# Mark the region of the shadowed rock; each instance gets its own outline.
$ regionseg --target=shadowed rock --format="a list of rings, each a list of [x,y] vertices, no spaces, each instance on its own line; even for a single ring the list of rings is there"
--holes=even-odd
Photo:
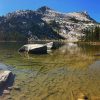
[[[96,54],[93,56],[100,56],[100,53]]]
[[[0,95],[2,95],[4,93],[8,92],[6,93],[10,92],[8,91],[9,89],[9,86],[10,88],[13,84],[15,76],[11,71],[2,71],[0,74]],[[6,92],[5,91],[6,89]]]

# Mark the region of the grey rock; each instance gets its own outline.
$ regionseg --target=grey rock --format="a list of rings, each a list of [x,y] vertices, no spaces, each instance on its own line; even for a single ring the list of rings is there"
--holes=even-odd
[[[10,94],[10,91],[9,90],[5,90],[4,89],[3,94]]]
[[[2,71],[0,74],[0,84],[1,84],[7,81],[7,80],[9,76],[12,72],[10,71]]]
[[[12,90],[14,88],[12,87],[8,87],[8,90]]]
[[[19,91],[22,89],[18,86],[14,86],[13,89]]]

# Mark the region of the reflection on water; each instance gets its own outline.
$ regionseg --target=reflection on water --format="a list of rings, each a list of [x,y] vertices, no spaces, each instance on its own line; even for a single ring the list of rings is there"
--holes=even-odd
[[[21,87],[21,91],[12,90],[11,95],[11,97],[15,100],[33,100],[34,97],[34,100],[77,100],[77,97],[78,99],[80,95],[86,95],[89,99],[93,100],[97,99],[98,100],[100,99],[100,85],[99,87],[100,81],[100,56],[94,56],[95,54],[99,54],[100,52],[100,46],[93,46],[85,44],[75,43],[55,43],[52,51],[48,54],[43,55],[27,54],[18,54],[17,50],[24,44],[14,43],[0,43],[0,62],[13,66],[14,69],[12,71],[17,75],[16,79],[15,84]],[[16,96],[19,95],[19,97]],[[14,98],[18,97],[17,98],[17,99]]]
[[[77,44],[71,43],[67,43],[64,45],[59,49],[60,53],[64,54],[68,53],[69,54],[74,54],[80,52],[80,49]]]

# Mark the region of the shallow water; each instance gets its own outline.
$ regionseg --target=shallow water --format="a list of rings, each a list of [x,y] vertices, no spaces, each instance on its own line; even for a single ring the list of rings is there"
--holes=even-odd
[[[83,44],[77,43],[79,44],[68,43],[62,44],[64,43],[55,43],[55,46],[53,50],[48,54],[41,55],[29,54],[31,55],[24,54],[20,54],[19,55],[18,50],[24,43],[0,43],[0,63],[3,63],[11,67],[7,67],[14,73],[16,74],[16,79],[14,85],[14,86],[18,86],[22,89],[20,91],[12,90],[10,95],[5,96],[3,97],[1,96],[2,99],[9,98],[13,100],[77,100],[78,97],[83,94],[87,96],[89,100],[100,100],[100,56],[96,56],[94,55],[100,54],[100,46],[93,46],[85,44],[81,43]]]

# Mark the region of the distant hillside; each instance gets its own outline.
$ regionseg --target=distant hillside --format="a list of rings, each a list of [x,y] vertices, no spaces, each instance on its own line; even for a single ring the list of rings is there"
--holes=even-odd
[[[65,39],[70,41],[76,41],[80,39],[84,34],[84,32],[83,32],[85,29],[97,26],[98,24],[95,20],[90,17],[86,11],[84,12],[80,12],[66,13],[62,13],[55,11],[52,9],[45,6],[40,8],[35,11],[29,10],[21,10],[10,13],[6,14],[8,15],[2,16],[0,18],[0,40],[20,40],[24,41],[27,40],[28,36],[28,33],[30,30],[34,39]]]

